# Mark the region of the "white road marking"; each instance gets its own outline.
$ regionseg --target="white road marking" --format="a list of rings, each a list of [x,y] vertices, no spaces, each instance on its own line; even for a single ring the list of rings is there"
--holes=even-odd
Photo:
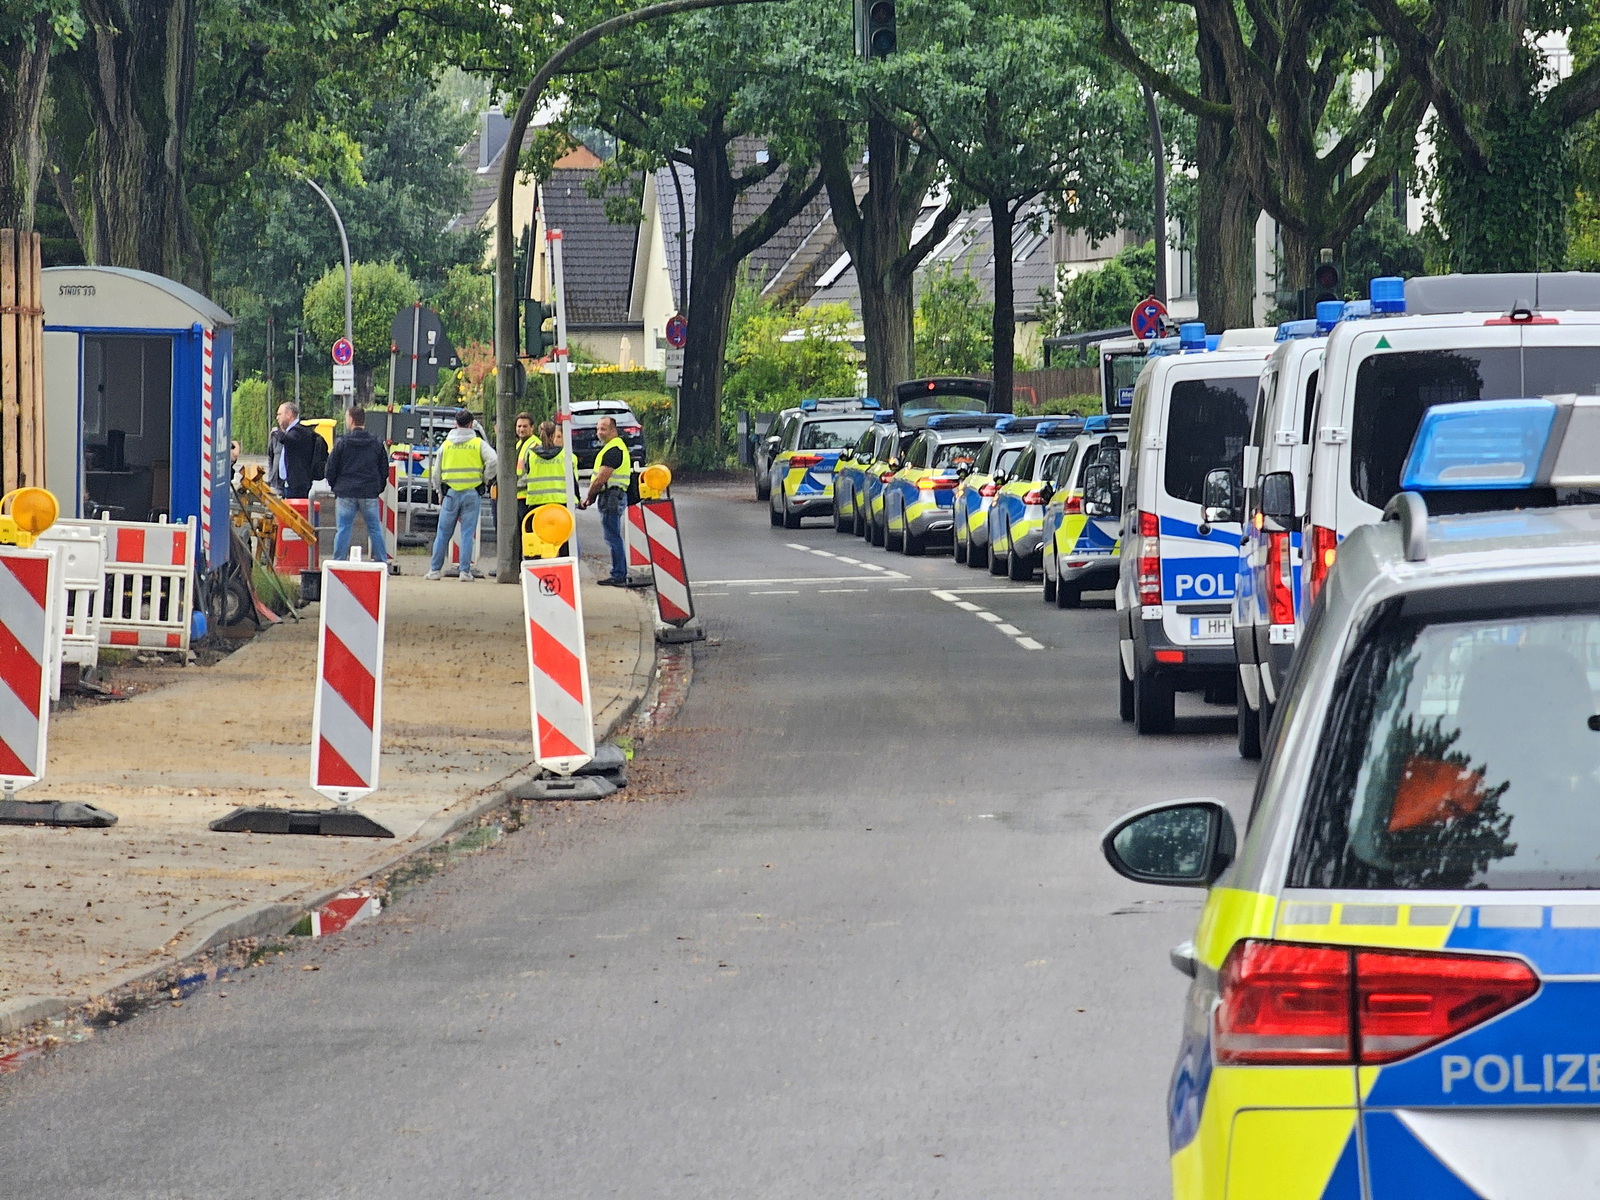
[[[956,606],[968,612],[977,612],[981,611],[981,606],[975,603],[968,601],[956,601]]]
[[[838,557],[832,552],[821,549],[811,549],[810,553],[820,556],[832,558]]]
[[[953,604],[960,609],[973,613],[981,619],[992,624],[1001,632],[1016,641],[1019,646],[1028,650],[1043,650],[1044,646],[1014,625],[1002,622],[1002,618],[994,613],[984,610],[976,603],[958,598],[965,593],[1009,593],[1031,590],[1025,587],[997,587],[993,588],[952,589],[930,589],[931,595],[939,599]]]
[[[1023,636],[1015,639],[1018,645],[1027,650],[1040,650],[1044,649],[1044,645],[1030,637]]]
[[[1001,632],[1009,636],[1016,637],[1021,635],[1022,631],[1013,625],[1007,624],[1000,624],[997,627]]]
[[[835,555],[837,561],[853,565],[859,565],[861,561],[856,559],[842,555]]]
[[[949,602],[954,602],[957,598],[954,593],[944,590],[934,590],[931,594],[938,599]]]
[[[792,548],[804,552],[810,552],[810,547],[802,544],[792,543],[785,544],[790,548]]]
[[[752,591],[747,594],[751,595],[790,595],[799,594],[797,590],[762,590],[760,591]]]
[[[888,570],[880,565],[868,563],[860,563],[864,569],[873,571],[884,572]],[[896,572],[891,573],[896,574],[901,578],[908,578],[908,576],[900,575]]]
[[[1002,618],[994,613],[982,610],[977,610],[975,615],[983,620],[994,623],[1002,622]]]
[[[696,593],[701,597],[726,596],[732,594],[727,592],[713,592],[700,590]]]
[[[759,586],[773,584],[818,583],[859,583],[895,579],[902,580],[910,577],[902,575],[888,575],[880,577],[866,576],[847,576],[759,578],[711,580],[695,581],[695,587],[750,586]]]
[[[818,594],[866,593],[871,589],[861,588],[839,588],[837,589],[818,589]]]

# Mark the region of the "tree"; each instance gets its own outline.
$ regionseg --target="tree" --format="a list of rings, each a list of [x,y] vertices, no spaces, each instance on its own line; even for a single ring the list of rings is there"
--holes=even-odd
[[[1059,284],[1046,295],[1042,320],[1047,336],[1104,330],[1126,324],[1135,306],[1153,292],[1155,284],[1155,248],[1152,243],[1125,248],[1099,269],[1085,271]]]
[[[0,228],[33,229],[36,192],[44,158],[40,122],[45,99],[50,57],[58,37],[63,45],[75,44],[83,29],[73,0],[25,0],[8,4],[0,15]]]
[[[999,362],[993,337],[995,305],[983,302],[981,285],[969,275],[956,273],[946,266],[928,271],[925,275],[915,323],[915,371],[920,376],[947,374],[972,375],[987,371]]]
[[[474,342],[492,346],[494,338],[493,278],[473,263],[458,263],[447,270],[444,283],[429,299],[430,306],[438,313],[453,344],[463,348]]]
[[[365,404],[373,395],[372,370],[388,363],[391,328],[396,314],[421,298],[416,284],[404,270],[393,263],[356,262],[352,268],[352,305],[357,394]],[[344,334],[344,275],[342,267],[328,269],[305,293],[303,311],[306,328],[313,342],[324,349]]]

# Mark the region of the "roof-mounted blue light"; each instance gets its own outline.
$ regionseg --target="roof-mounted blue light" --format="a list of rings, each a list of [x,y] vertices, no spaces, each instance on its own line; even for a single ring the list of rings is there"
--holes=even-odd
[[[1403,314],[1406,310],[1404,279],[1398,277],[1376,277],[1371,280],[1369,287],[1369,295],[1372,315]]]
[[[868,409],[878,409],[882,406],[876,398],[867,397],[862,399],[860,402],[863,408]]]
[[[878,412],[873,414],[872,418],[874,422],[882,424],[893,424],[895,421],[895,414],[891,411],[887,412]]]
[[[1086,427],[1086,422],[1084,418],[1074,415],[1067,415],[1057,419],[1043,422],[1038,425],[1035,431],[1039,437],[1048,437],[1074,436]]]
[[[1089,416],[1084,422],[1083,433],[1100,433],[1107,432],[1110,427],[1110,417],[1106,415]]]
[[[1547,399],[1509,399],[1432,406],[1425,412],[1400,478],[1402,490],[1481,490],[1527,488],[1534,485],[1558,407]]]
[[[817,399],[803,399],[800,403],[801,410],[809,412],[817,410]]]
[[[1294,320],[1280,323],[1275,338],[1275,342],[1282,342],[1317,336],[1319,332],[1317,320]]]
[[[1345,305],[1341,300],[1319,301],[1316,306],[1315,325],[1319,335],[1326,335],[1343,318]]]
[[[1002,418],[999,414],[951,413],[933,416],[927,419],[924,427],[930,429],[986,429],[996,427]]]
[[[1203,322],[1187,322],[1180,325],[1179,330],[1179,346],[1182,351],[1203,351],[1208,349],[1208,340],[1205,326]]]

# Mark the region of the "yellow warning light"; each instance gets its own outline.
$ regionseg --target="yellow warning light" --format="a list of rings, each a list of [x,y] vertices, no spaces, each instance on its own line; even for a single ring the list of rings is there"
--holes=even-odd
[[[555,557],[559,552],[561,546],[569,540],[573,530],[573,518],[565,506],[558,504],[544,504],[527,513],[522,526],[522,545],[524,558],[544,558]]]
[[[669,468],[661,464],[654,464],[644,468],[641,473],[640,484],[640,492],[643,499],[659,499],[671,484],[672,476]]]
[[[54,495],[45,489],[36,487],[22,487],[0,497],[0,543],[27,547],[32,545],[37,536],[52,526],[59,515],[59,505]]]

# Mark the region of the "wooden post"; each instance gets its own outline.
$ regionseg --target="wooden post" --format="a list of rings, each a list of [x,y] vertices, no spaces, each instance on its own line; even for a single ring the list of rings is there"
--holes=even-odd
[[[19,486],[20,471],[18,362],[17,335],[19,324],[17,309],[17,264],[15,252],[16,239],[14,230],[0,228],[0,493],[9,492]]]
[[[45,424],[44,419],[43,322],[40,238],[36,232],[0,229],[0,491],[9,491],[20,486],[43,486],[45,471]]]

